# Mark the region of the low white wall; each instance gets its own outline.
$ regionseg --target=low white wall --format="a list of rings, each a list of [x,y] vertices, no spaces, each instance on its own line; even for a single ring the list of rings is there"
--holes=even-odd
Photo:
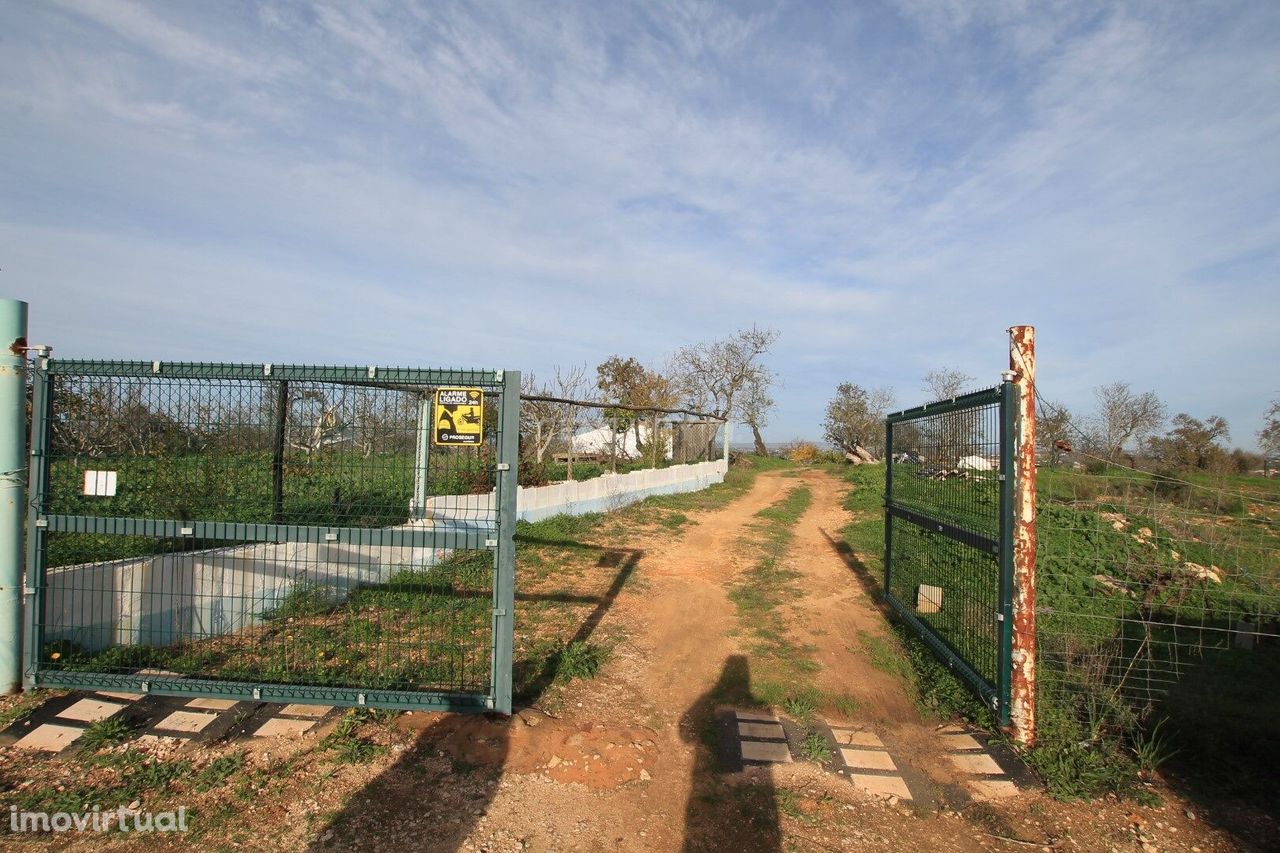
[[[258,543],[206,550],[48,569],[45,597],[45,641],[66,640],[92,652],[115,645],[163,645],[239,632],[261,623],[263,614],[276,608],[298,581],[317,585],[339,601],[354,587],[385,582],[397,569],[430,567],[449,554],[447,550],[384,546],[360,546],[337,543]],[[578,515],[615,510],[650,496],[697,491],[723,481],[728,463],[718,460],[518,489],[517,518],[532,522],[560,514]],[[481,495],[438,496],[427,500],[428,519],[411,523],[408,527],[438,523],[491,521],[495,511],[493,493]]]
[[[698,491],[723,481],[728,468],[725,459],[674,466],[661,469],[646,469],[620,474],[607,474],[584,481],[568,481],[539,487],[519,487],[517,495],[517,518],[526,521],[537,521],[560,514],[577,515],[615,510],[650,496]],[[487,494],[439,496],[427,499],[426,506],[428,517],[465,521],[493,517],[495,495],[491,492]]]

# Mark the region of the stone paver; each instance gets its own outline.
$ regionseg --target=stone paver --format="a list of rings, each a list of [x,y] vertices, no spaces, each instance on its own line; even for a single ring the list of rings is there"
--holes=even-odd
[[[887,751],[870,750],[847,748],[841,748],[840,752],[846,765],[851,768],[869,770],[897,770],[897,766]]]
[[[155,728],[174,731],[178,731],[195,734],[201,731],[218,718],[216,714],[200,713],[184,711],[175,711],[156,724]]]
[[[199,698],[186,703],[186,707],[196,709],[219,711],[229,710],[237,704],[236,700],[215,699],[207,698]]]
[[[267,721],[253,733],[255,737],[299,737],[315,725],[315,720],[297,720],[285,719],[276,717]]]
[[[332,710],[332,706],[303,704],[299,703],[296,703],[285,706],[280,713],[285,715],[302,716],[318,718],[323,716]]]
[[[785,743],[750,741],[744,741],[740,744],[742,757],[744,761],[771,763],[791,763],[793,760]]]
[[[978,754],[953,754],[949,756],[952,763],[960,770],[968,773],[983,774],[1003,774],[1002,768],[986,753]]]
[[[123,692],[119,692],[97,691],[98,695],[105,696],[110,698],[123,700],[132,702],[142,698],[142,694]]]
[[[743,721],[772,722],[778,722],[777,717],[765,712],[736,710],[735,715],[738,720]]]
[[[911,793],[903,779],[897,776],[885,776],[861,774],[850,774],[851,781],[862,790],[877,796],[884,797],[895,796],[902,800],[912,800]]]
[[[739,736],[749,738],[762,738],[785,739],[785,733],[781,724],[776,722],[770,723],[738,722],[737,726]]]
[[[83,728],[50,724],[44,724],[37,727],[14,744],[17,748],[40,751],[59,752],[84,732]]]
[[[966,733],[950,733],[943,736],[943,740],[944,748],[949,750],[982,749],[983,745],[971,735]]]
[[[85,698],[58,713],[56,717],[80,722],[93,723],[108,718],[127,706],[117,703],[100,701],[95,699]]]
[[[832,728],[832,732],[837,742],[842,745],[868,747],[881,748],[885,747],[882,741],[874,732],[836,729]]]

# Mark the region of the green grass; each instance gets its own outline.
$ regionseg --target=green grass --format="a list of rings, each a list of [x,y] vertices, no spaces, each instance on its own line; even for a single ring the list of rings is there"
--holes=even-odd
[[[115,715],[93,723],[84,730],[79,739],[80,744],[85,748],[91,750],[99,749],[105,746],[112,746],[123,742],[131,738],[135,733],[135,726],[129,721],[119,715]]]
[[[368,714],[360,710],[354,709],[345,714],[334,728],[321,742],[321,747],[334,753],[336,762],[343,764],[366,764],[386,753],[387,747],[368,740],[360,736],[360,729],[370,718]]]
[[[808,732],[802,744],[802,752],[808,760],[818,763],[826,763],[832,759],[833,753],[826,737],[819,732]]]

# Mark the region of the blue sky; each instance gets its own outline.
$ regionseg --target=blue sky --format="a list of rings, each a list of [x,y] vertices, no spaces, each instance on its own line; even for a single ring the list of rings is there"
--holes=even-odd
[[[818,438],[823,407],[839,381],[894,387],[903,406],[923,402],[922,374],[945,364],[994,383],[1006,362],[1005,328],[1020,322],[1038,326],[1041,392],[1087,410],[1093,385],[1123,379],[1160,393],[1174,411],[1227,416],[1236,443],[1251,447],[1268,402],[1280,394],[1280,3],[1033,2],[761,3],[180,3],[0,1],[0,292],[31,302],[32,337],[68,357],[504,366],[548,374],[553,364],[596,363],[615,353],[658,364],[678,346],[760,323],[782,332],[770,363],[784,382],[769,439]]]

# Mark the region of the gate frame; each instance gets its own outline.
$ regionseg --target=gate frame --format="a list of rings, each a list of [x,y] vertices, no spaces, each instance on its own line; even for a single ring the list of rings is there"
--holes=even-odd
[[[1010,721],[1013,649],[1014,587],[1014,521],[1016,462],[1014,442],[1018,427],[1017,387],[1007,374],[999,386],[896,412],[886,417],[886,472],[884,502],[884,596],[895,612],[950,669],[956,672],[995,713],[999,725],[1008,726]],[[998,518],[998,538],[994,544],[998,567],[998,611],[991,616],[997,623],[996,684],[991,684],[942,636],[921,620],[892,593],[892,547],[894,519],[923,527],[928,524],[949,538],[975,548],[984,537],[954,525],[896,506],[893,501],[893,425],[930,416],[971,409],[998,402],[1000,458]]]
[[[514,634],[515,568],[514,536],[518,475],[520,371],[175,362],[113,361],[54,359],[42,352],[33,365],[27,568],[24,597],[23,689],[49,688],[122,691],[182,697],[423,710],[512,713]],[[496,517],[494,525],[397,531],[378,528],[220,522],[50,514],[44,512],[49,496],[52,376],[61,374],[108,377],[244,380],[293,380],[383,386],[410,383],[423,386],[479,384],[500,393],[500,432],[496,464]],[[485,694],[374,689],[146,675],[65,671],[41,672],[38,664],[43,644],[41,628],[47,570],[46,547],[49,532],[93,532],[101,534],[265,542],[343,542],[357,545],[388,534],[410,546],[494,551],[489,693]]]

